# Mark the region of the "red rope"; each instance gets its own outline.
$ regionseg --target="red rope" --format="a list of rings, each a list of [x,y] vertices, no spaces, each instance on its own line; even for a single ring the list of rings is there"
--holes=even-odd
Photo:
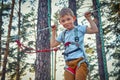
[[[24,51],[26,53],[32,53],[43,52],[48,52],[55,51],[56,52],[59,48],[59,47],[51,49],[46,49],[40,50],[36,50],[32,48],[25,46],[21,43],[20,42],[19,40],[14,41],[17,43],[18,47],[22,49],[22,51]],[[32,51],[33,52],[31,52],[31,51]]]

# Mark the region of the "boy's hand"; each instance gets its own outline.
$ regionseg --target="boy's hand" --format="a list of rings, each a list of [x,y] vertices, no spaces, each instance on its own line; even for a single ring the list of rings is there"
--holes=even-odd
[[[90,13],[92,12],[85,12],[85,14],[84,15],[87,20],[89,20],[90,19],[92,14]]]
[[[52,26],[52,31],[56,31],[57,29],[56,25],[52,25],[51,28]]]

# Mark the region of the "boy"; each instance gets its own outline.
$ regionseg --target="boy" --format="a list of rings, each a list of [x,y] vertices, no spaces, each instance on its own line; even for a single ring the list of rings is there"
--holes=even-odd
[[[52,33],[51,42],[51,46],[52,48],[56,47],[62,43],[64,44],[65,48],[65,50],[63,54],[65,59],[66,67],[65,66],[64,76],[65,80],[86,80],[87,75],[88,73],[87,64],[86,53],[85,55],[84,45],[83,40],[84,42],[84,37],[85,33],[94,34],[92,33],[97,33],[98,31],[98,29],[96,25],[92,19],[91,17],[91,13],[90,12],[86,12],[84,16],[85,16],[85,17],[88,21],[90,23],[90,27],[84,26],[86,25],[81,25],[75,26],[74,23],[76,19],[76,18],[73,13],[71,9],[67,8],[63,8],[59,13],[59,21],[61,25],[65,28],[67,29],[57,36],[56,38],[56,26],[52,27]]]

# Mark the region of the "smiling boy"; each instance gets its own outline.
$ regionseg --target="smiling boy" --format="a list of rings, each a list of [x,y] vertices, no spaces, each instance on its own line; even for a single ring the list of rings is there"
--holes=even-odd
[[[58,27],[54,26],[52,29],[51,46],[52,48],[56,47],[62,43],[64,44],[65,48],[65,49],[64,53],[63,53],[66,65],[65,67],[64,76],[65,80],[86,80],[86,79],[88,72],[87,58],[86,55],[84,48],[84,36],[86,33],[89,34],[93,34],[98,32],[98,29],[95,23],[92,19],[91,17],[91,13],[90,12],[86,12],[84,15],[87,20],[90,24],[90,26],[89,27],[84,25],[81,25],[75,26],[74,23],[76,19],[75,15],[74,15],[72,10],[69,8],[62,8],[60,12],[59,13],[59,21],[62,26],[66,29],[57,36],[56,35],[56,28]]]

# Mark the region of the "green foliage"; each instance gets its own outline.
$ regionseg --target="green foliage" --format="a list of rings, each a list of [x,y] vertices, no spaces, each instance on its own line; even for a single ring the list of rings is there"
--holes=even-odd
[[[110,0],[109,2],[106,0],[105,0],[101,2],[101,6],[102,10],[101,10],[103,15],[102,16],[104,17],[108,20],[107,23],[110,23],[106,25],[106,20],[103,21],[103,23],[104,29],[103,27],[104,35],[105,44],[106,54],[109,55],[110,55],[108,59],[108,61],[111,60],[113,60],[113,62],[111,66],[114,68],[109,74],[110,77],[114,77],[117,79],[115,80],[119,80],[120,78],[120,74],[119,76],[120,72],[120,67],[119,69],[120,65],[120,60],[119,62],[120,58],[120,26],[119,28],[120,24],[119,11],[120,9],[119,4],[120,6],[120,1],[118,0]]]
[[[56,6],[62,6],[67,7],[68,5],[67,6],[68,0],[59,0],[58,3],[55,3]]]
[[[4,4],[3,9],[3,10],[8,11],[11,9],[11,3],[6,3],[8,4]],[[1,2],[0,5],[1,6],[2,6]],[[1,11],[1,7],[0,9]],[[3,15],[4,15],[4,14],[3,13]]]
[[[80,9],[83,4],[85,0],[76,0],[76,8],[78,11],[79,7]]]
[[[88,55],[89,67],[89,80],[99,80],[98,68],[97,55],[91,54]]]
[[[29,8],[32,8],[32,11],[25,14],[21,14],[23,13],[21,12],[20,30],[20,35],[18,35],[18,14],[16,14],[16,11],[18,11],[18,8],[17,9],[16,7],[18,7],[18,6],[17,1],[15,7],[16,9],[15,8],[13,19],[11,31],[11,35],[9,39],[10,39],[9,55],[8,59],[7,72],[7,76],[10,80],[14,80],[16,75],[16,69],[18,64],[17,61],[18,59],[20,63],[19,66],[20,64],[20,76],[23,76],[23,74],[26,75],[26,70],[29,68],[31,68],[27,66],[30,65],[32,64],[30,64],[27,62],[26,61],[26,60],[28,57],[27,53],[26,55],[25,52],[22,52],[21,48],[19,53],[18,50],[18,45],[16,45],[15,40],[16,40],[20,39],[20,43],[21,41],[23,45],[25,42],[29,44],[25,44],[25,46],[30,46],[34,47],[35,41],[35,39],[32,39],[32,41],[30,40],[31,36],[36,36],[31,34],[33,34],[33,30],[35,33],[35,23],[34,21],[36,20],[35,15],[35,11],[34,13],[35,8],[36,7],[32,5],[33,4],[35,3],[32,3],[37,0],[29,0],[33,2],[31,2],[31,7]],[[4,11],[1,17],[3,18],[2,33],[2,39],[3,39],[1,47],[3,48],[1,48],[2,50],[2,54],[5,50],[6,41],[7,35],[6,37],[9,17],[8,14],[9,16],[9,11],[11,8],[11,2],[5,2],[5,0],[2,1],[4,1],[4,5],[3,10],[4,8],[3,12]],[[23,1],[21,5],[25,5],[23,4],[27,2],[28,3],[29,1],[25,0],[21,0]],[[31,30],[32,32],[29,31]],[[1,2],[0,4],[1,6]],[[32,67],[34,66],[30,66]],[[32,17],[34,18],[31,18]],[[34,70],[33,71],[34,73]]]

